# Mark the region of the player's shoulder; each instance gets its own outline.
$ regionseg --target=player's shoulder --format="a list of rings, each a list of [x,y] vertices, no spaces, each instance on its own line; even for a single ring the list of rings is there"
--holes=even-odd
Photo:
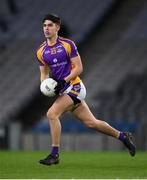
[[[41,43],[37,49],[37,51],[41,49],[45,46],[46,46],[47,42],[45,41]]]
[[[71,45],[72,44],[76,45],[75,44],[75,42],[73,40],[59,36],[59,41],[62,41],[67,43]]]
[[[46,46],[47,42],[45,41],[43,41],[40,45],[39,47],[41,48],[45,46]]]
[[[41,43],[40,47],[44,46],[48,43],[45,41]]]

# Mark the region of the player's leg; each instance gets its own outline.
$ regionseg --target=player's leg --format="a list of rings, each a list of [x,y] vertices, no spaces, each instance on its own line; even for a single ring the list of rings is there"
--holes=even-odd
[[[128,133],[124,133],[119,131],[112,127],[107,123],[101,120],[96,119],[90,110],[88,106],[85,101],[82,101],[79,105],[72,113],[86,125],[87,127],[96,129],[96,130],[105,134],[121,140],[129,150],[130,154],[133,156],[135,155],[135,151],[136,151],[135,147],[131,139],[131,135]]]
[[[57,99],[49,109],[47,113],[47,116],[49,121],[51,133],[52,141],[52,145],[57,146],[59,146],[60,142],[61,126],[59,118],[66,110],[67,112],[69,108],[73,105],[73,101],[71,99],[68,95],[64,94],[64,95],[58,97]]]
[[[118,138],[120,133],[119,132],[119,131],[113,128],[107,123],[104,121],[96,119],[90,110],[88,106],[85,101],[81,101],[83,102],[72,112],[74,115],[75,116],[83,122],[87,127],[96,129],[96,130],[100,132],[116,138]]]
[[[71,98],[66,94],[63,95],[58,97],[57,99],[49,109],[47,113],[47,115],[49,122],[51,134],[52,142],[52,149],[51,153],[47,158],[40,160],[40,163],[47,165],[56,164],[59,162],[59,148],[60,144],[61,128],[60,120],[59,119],[60,117],[64,112],[69,110],[73,106],[73,102]]]

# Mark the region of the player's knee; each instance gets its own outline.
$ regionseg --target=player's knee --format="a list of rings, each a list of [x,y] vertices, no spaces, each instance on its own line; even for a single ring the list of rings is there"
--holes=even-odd
[[[95,128],[95,124],[96,126],[95,121],[91,121],[91,120],[87,122],[86,121],[86,126],[89,128]]]
[[[56,113],[52,110],[50,108],[47,113],[47,118],[51,121],[56,119],[57,117]]]

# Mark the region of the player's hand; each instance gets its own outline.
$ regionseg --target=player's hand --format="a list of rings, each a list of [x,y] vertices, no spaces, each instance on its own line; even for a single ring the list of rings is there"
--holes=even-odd
[[[59,94],[59,92],[69,83],[64,80],[60,80],[58,81],[57,82],[57,86],[55,88],[55,93],[58,94]]]

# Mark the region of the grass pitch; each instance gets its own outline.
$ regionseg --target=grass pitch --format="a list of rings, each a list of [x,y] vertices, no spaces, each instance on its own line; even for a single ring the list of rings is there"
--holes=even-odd
[[[127,152],[67,152],[61,153],[60,158],[60,164],[56,165],[49,166],[45,166],[38,163],[38,159],[39,160],[45,157],[49,153],[45,152],[20,152],[0,151],[0,179],[5,178],[10,179],[8,178],[27,179],[68,179],[96,179],[100,178],[102,179],[107,178],[116,179],[126,178],[124,179],[139,178],[147,178],[147,154],[144,152],[138,152],[135,157],[132,158]]]

